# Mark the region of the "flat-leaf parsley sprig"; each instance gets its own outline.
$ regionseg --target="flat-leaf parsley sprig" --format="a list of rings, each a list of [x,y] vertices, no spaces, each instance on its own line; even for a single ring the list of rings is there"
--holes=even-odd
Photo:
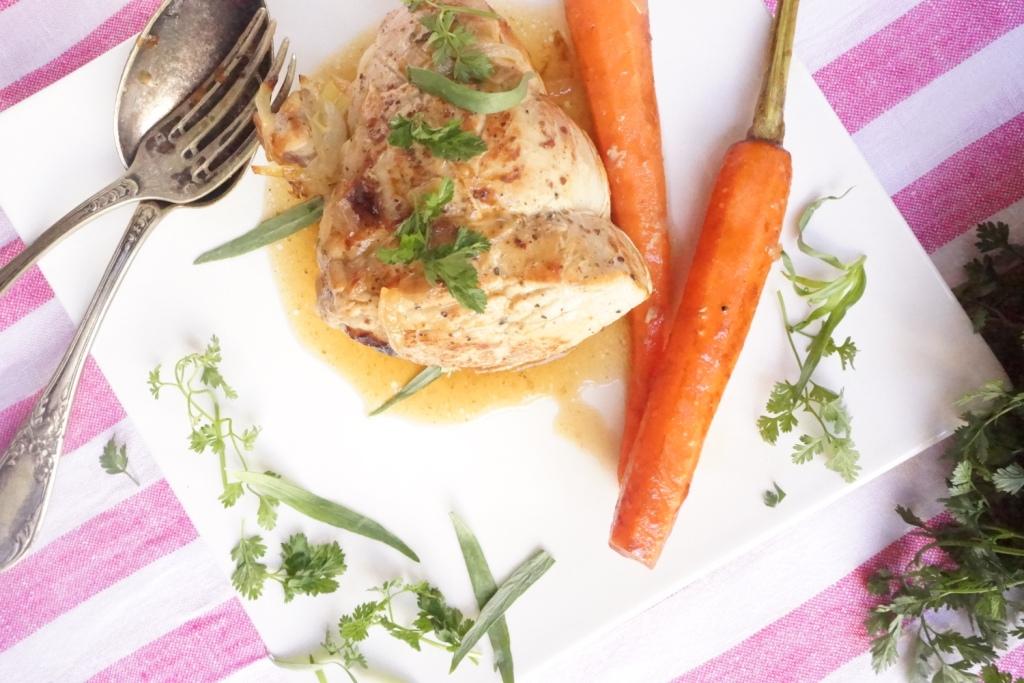
[[[392,265],[407,265],[418,261],[423,264],[425,277],[432,286],[442,282],[454,298],[463,306],[480,314],[486,309],[487,295],[480,287],[478,274],[472,260],[491,249],[490,242],[482,234],[459,226],[454,241],[439,245],[432,245],[433,224],[442,214],[454,196],[455,185],[451,178],[444,178],[438,188],[419,199],[411,215],[399,225],[396,231],[398,247],[378,249],[377,256],[381,262]]]
[[[273,497],[260,494],[238,482],[229,480],[227,459],[229,452],[244,471],[251,471],[246,455],[252,452],[260,432],[260,426],[237,427],[234,419],[223,413],[222,400],[237,398],[237,393],[225,380],[219,368],[222,358],[219,340],[214,335],[203,351],[186,355],[175,364],[171,381],[165,380],[159,365],[149,373],[148,382],[153,397],[159,399],[163,390],[170,389],[181,395],[185,402],[191,429],[189,436],[189,448],[199,454],[209,451],[217,455],[223,491],[219,499],[225,507],[233,507],[247,490],[258,498],[258,524],[265,529],[273,529],[276,524],[278,501]]]
[[[334,592],[339,586],[337,578],[346,571],[345,555],[338,543],[310,544],[305,534],[300,533],[291,535],[281,546],[281,566],[272,572],[262,560],[268,549],[259,535],[243,537],[230,553],[236,566],[231,576],[232,583],[238,591],[248,599],[255,599],[261,596],[265,582],[270,579],[280,584],[284,592],[284,602],[290,602],[298,593],[312,596]]]
[[[413,117],[396,116],[389,123],[390,134],[388,140],[390,145],[404,149],[410,149],[414,143],[422,145],[435,157],[453,161],[467,161],[486,152],[487,144],[481,137],[462,128],[462,120],[453,118],[442,127],[434,127],[427,123],[420,114]]]
[[[796,463],[810,462],[816,455],[824,456],[826,466],[848,481],[854,480],[860,471],[859,455],[852,437],[851,418],[841,393],[825,387],[811,379],[823,358],[837,356],[844,370],[853,367],[857,352],[856,344],[848,336],[840,345],[834,338],[835,331],[849,311],[862,297],[866,288],[865,255],[848,263],[811,247],[804,239],[804,233],[813,216],[824,203],[843,198],[839,197],[825,197],[814,202],[803,212],[798,225],[798,247],[801,252],[838,271],[836,277],[830,280],[811,278],[798,274],[789,253],[782,253],[783,272],[795,291],[810,307],[808,315],[799,322],[791,323],[781,291],[778,295],[788,341],[800,371],[797,380],[776,382],[767,403],[766,414],[757,419],[758,428],[763,439],[772,445],[776,444],[781,434],[788,434],[799,426],[801,414],[818,427],[816,433],[802,432],[791,456]],[[803,355],[798,348],[797,336],[808,339]]]

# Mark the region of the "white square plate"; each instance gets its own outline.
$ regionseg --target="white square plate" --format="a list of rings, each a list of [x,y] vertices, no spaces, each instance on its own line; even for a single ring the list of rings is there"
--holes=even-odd
[[[476,530],[499,578],[540,545],[553,552],[558,564],[509,613],[518,672],[541,677],[544,662],[655,602],[852,489],[818,462],[800,467],[790,464],[786,447],[770,448],[761,441],[754,426],[773,382],[794,373],[773,295],[784,284],[775,272],[710,435],[692,491],[657,570],[650,571],[609,551],[606,538],[617,491],[613,467],[554,434],[554,402],[545,400],[488,414],[464,425],[427,426],[388,416],[368,420],[360,396],[295,340],[263,253],[199,269],[190,264],[197,252],[251,227],[263,212],[263,181],[251,175],[226,199],[208,210],[175,212],[150,240],[127,280],[99,339],[94,353],[199,530],[229,571],[228,551],[238,539],[240,517],[253,511],[221,509],[214,463],[186,451],[183,416],[177,406],[154,403],[145,386],[146,371],[219,333],[225,346],[227,375],[243,396],[235,409],[266,428],[260,440],[259,464],[379,519],[406,540],[423,558],[418,568],[387,548],[284,513],[275,537],[306,528],[314,540],[340,537],[351,566],[338,595],[283,604],[276,590],[246,607],[272,652],[289,655],[310,649],[343,610],[366,598],[363,589],[398,574],[430,579],[471,614],[474,603],[447,513],[457,509]],[[792,249],[794,215],[813,198],[854,186],[851,197],[821,214],[813,240],[844,255],[868,254],[869,290],[841,328],[862,348],[855,372],[826,379],[845,388],[864,467],[860,485],[947,435],[956,422],[953,399],[1001,371],[806,71],[796,66],[791,82],[787,146],[794,155],[795,179],[785,245]],[[651,0],[654,48],[678,259],[686,263],[714,173],[728,144],[746,134],[762,69],[769,21],[759,0],[720,0],[711,4]],[[112,141],[112,99],[128,46],[124,45],[0,116],[0,203],[25,241],[32,240],[62,213],[120,172]],[[372,0],[270,0],[269,4],[306,72],[380,20],[396,4]],[[44,259],[43,270],[72,314],[79,317],[129,213],[123,210],[88,227]],[[407,680],[445,680],[445,655],[413,655],[403,645],[374,641],[366,649],[372,663]],[[622,386],[589,389],[586,400],[620,420]],[[790,493],[778,509],[766,509],[760,494],[775,479]],[[489,666],[463,666],[452,681],[491,680]],[[549,8],[558,0],[502,0],[499,9],[520,3]]]

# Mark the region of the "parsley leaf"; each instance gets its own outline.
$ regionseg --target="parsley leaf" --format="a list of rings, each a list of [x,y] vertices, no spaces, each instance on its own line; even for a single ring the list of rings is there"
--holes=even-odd
[[[787,494],[777,483],[773,482],[773,489],[766,490],[763,494],[763,498],[764,504],[768,507],[773,508],[775,507],[784,500]]]
[[[426,123],[421,116],[410,117],[398,116],[389,121],[390,134],[388,140],[390,145],[409,150],[415,142],[428,149],[433,156],[454,161],[467,161],[487,151],[487,145],[481,137],[462,129],[460,120],[454,119],[441,127],[433,127]]]
[[[125,474],[136,486],[140,486],[140,482],[128,469],[128,463],[127,446],[123,444],[119,446],[112,437],[107,442],[99,459],[100,465],[105,472],[112,475]]]
[[[766,405],[766,413],[757,420],[758,431],[765,442],[776,446],[781,436],[798,429],[802,415],[815,431],[802,431],[793,448],[792,460],[799,464],[809,462],[817,456],[823,456],[827,468],[837,473],[846,481],[853,481],[860,474],[859,453],[852,438],[852,420],[842,395],[812,380],[822,359],[832,356],[837,357],[843,370],[853,369],[858,350],[854,341],[848,337],[839,345],[834,338],[834,333],[851,308],[861,299],[866,287],[865,256],[848,263],[811,247],[804,239],[804,233],[813,216],[823,204],[842,197],[826,197],[811,204],[799,219],[798,247],[801,252],[838,271],[833,280],[814,279],[797,273],[792,259],[786,252],[782,254],[783,274],[791,283],[795,292],[811,307],[807,316],[799,322],[790,322],[782,292],[778,297],[788,341],[800,371],[796,381],[783,381],[775,383]],[[799,352],[797,341],[800,336],[808,340],[804,354]]]
[[[260,536],[243,537],[231,552],[231,559],[237,564],[231,576],[232,583],[237,590],[248,599],[258,599],[262,593],[263,585],[269,574],[266,565],[259,561],[266,553],[267,549]]]
[[[259,598],[267,579],[278,582],[283,588],[285,602],[289,602],[297,595],[315,595],[334,592],[338,587],[337,577],[346,571],[345,556],[337,542],[311,545],[305,534],[293,534],[281,545],[282,563],[279,569],[271,572],[261,561],[267,549],[260,536],[253,536],[241,539],[230,553],[237,566],[231,576],[234,587],[247,599]]]
[[[333,592],[339,587],[336,578],[346,571],[345,556],[337,542],[315,545],[310,545],[305,535],[300,533],[292,535],[282,545],[282,563],[283,575],[280,579],[284,592],[285,602],[291,601],[296,594],[315,595]]]
[[[409,217],[399,224],[396,233],[399,243],[398,248],[381,248],[376,256],[383,262],[390,265],[405,265],[421,259],[427,248],[432,225],[441,215],[454,196],[454,182],[449,178],[445,178],[434,192],[429,193],[420,198]]]
[[[460,226],[455,241],[429,250],[423,256],[425,275],[430,284],[443,283],[455,299],[464,307],[481,314],[486,308],[487,296],[480,287],[478,273],[471,260],[490,250],[490,243],[483,235]]]
[[[997,490],[1009,494],[1016,494],[1024,488],[1024,467],[1015,462],[1007,466],[996,470],[992,475],[992,482]]]
[[[420,199],[410,216],[400,224],[396,232],[398,247],[379,249],[377,255],[378,259],[389,265],[404,265],[419,261],[423,263],[425,276],[430,284],[443,283],[455,299],[463,306],[479,313],[485,311],[487,298],[485,292],[480,288],[478,274],[471,260],[490,249],[490,243],[482,234],[460,227],[453,242],[430,247],[432,226],[454,197],[454,182],[449,178],[445,178],[437,190]]]

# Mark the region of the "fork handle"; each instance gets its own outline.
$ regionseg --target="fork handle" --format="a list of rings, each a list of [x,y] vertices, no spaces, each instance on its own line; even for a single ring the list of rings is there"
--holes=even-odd
[[[64,438],[71,407],[84,364],[101,323],[120,284],[140,245],[168,209],[168,205],[159,202],[145,201],[140,204],[101,280],[100,284],[72,341],[51,379],[6,451],[0,455],[0,570],[14,563],[24,554],[35,536],[52,488],[53,477]]]
[[[89,220],[126,203],[137,200],[140,192],[139,182],[132,176],[126,175],[98,192],[75,208],[48,229],[0,270],[0,298],[14,282],[54,245]]]

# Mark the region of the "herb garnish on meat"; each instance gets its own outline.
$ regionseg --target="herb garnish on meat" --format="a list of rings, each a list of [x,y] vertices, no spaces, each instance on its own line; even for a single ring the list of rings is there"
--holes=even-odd
[[[428,149],[433,156],[454,161],[467,161],[487,151],[487,146],[482,138],[461,128],[461,121],[455,118],[441,127],[433,127],[426,123],[421,116],[410,117],[397,116],[388,123],[391,131],[388,140],[390,145],[409,150],[415,142]]]
[[[422,262],[425,276],[431,284],[443,283],[455,299],[463,306],[479,313],[485,311],[487,296],[479,286],[478,274],[471,260],[490,249],[490,242],[481,234],[463,227],[458,228],[455,239],[449,243],[432,246],[431,240],[433,225],[454,197],[454,182],[449,178],[445,178],[437,190],[426,195],[418,201],[411,215],[399,225],[396,231],[399,246],[392,248],[381,248],[376,255],[384,263],[394,265],[407,265],[417,261]]]

